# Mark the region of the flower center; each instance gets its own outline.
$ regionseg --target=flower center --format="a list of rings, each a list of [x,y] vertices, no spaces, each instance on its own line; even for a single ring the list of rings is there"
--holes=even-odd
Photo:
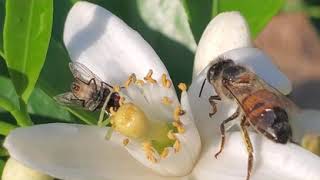
[[[176,132],[179,130],[175,126],[168,122],[167,121],[151,120],[148,119],[145,114],[139,107],[132,103],[126,103],[121,106],[116,113],[112,116],[110,121],[114,130],[129,138],[133,138],[143,142],[147,142],[161,155],[166,147],[173,147],[175,140],[169,138],[168,133],[172,131]],[[128,142],[124,143],[127,144]]]
[[[180,116],[185,114],[181,107],[174,91],[171,87],[171,82],[164,73],[158,82],[158,81],[152,78],[153,71],[151,69],[143,80],[138,80],[134,74],[130,75],[124,85],[126,94],[119,92],[121,99],[120,106],[115,113],[112,107],[110,110],[111,114],[110,121],[112,129],[127,137],[122,141],[126,147],[131,141],[140,143],[142,148],[145,153],[147,158],[152,162],[158,162],[159,158],[156,157],[166,158],[169,152],[169,148],[173,148],[175,153],[179,152],[181,147],[179,141],[176,136],[177,133],[184,133],[185,129],[183,124],[180,120]],[[183,83],[178,86],[182,91],[186,91],[186,87]]]

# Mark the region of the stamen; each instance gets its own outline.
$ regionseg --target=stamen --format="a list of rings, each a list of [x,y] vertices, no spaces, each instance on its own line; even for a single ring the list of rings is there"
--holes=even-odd
[[[166,74],[162,74],[162,79],[161,77],[162,81],[162,85],[167,88],[170,88],[171,86],[171,82],[168,78],[167,80],[167,75]]]
[[[146,74],[146,78],[145,76],[144,79],[146,82],[153,83],[157,83],[157,81],[156,80],[152,78],[153,71],[150,69],[147,75]]]
[[[127,138],[126,137],[123,141],[123,145],[125,146],[129,143],[129,139]]]
[[[184,129],[183,124],[180,120],[178,121],[174,121],[172,124],[173,126],[177,128],[179,134],[180,132],[181,134],[185,132],[185,127]]]
[[[171,140],[176,140],[176,136],[174,135],[173,130],[170,130],[167,135],[167,137]]]
[[[147,141],[145,142],[143,142],[142,146],[148,160],[149,160],[153,163],[157,163],[157,160],[154,155],[154,151],[151,143]]]
[[[179,152],[181,148],[181,144],[179,140],[176,140],[173,146],[175,153]]]
[[[136,81],[136,76],[134,73],[130,75],[128,79],[125,83],[125,87],[128,88],[131,83],[135,83]]]
[[[179,83],[178,88],[182,91],[186,91],[187,89],[187,87],[185,83]]]
[[[119,94],[120,90],[120,86],[119,85],[115,85],[113,88],[114,93],[115,92],[118,92]]]
[[[182,107],[178,106],[177,106],[174,111],[174,120],[176,121],[180,120],[180,116],[184,115],[185,113],[185,111],[180,108]]]
[[[169,149],[168,148],[164,148],[161,154],[161,158],[165,159],[168,155],[169,153]]]
[[[172,101],[169,97],[165,96],[164,96],[161,101],[163,104],[168,105],[172,104]]]

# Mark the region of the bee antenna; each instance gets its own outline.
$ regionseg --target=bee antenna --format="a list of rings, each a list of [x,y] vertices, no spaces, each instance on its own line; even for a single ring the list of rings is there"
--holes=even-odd
[[[205,84],[206,83],[206,79],[204,79],[204,80],[201,87],[199,94],[199,98],[200,98]]]

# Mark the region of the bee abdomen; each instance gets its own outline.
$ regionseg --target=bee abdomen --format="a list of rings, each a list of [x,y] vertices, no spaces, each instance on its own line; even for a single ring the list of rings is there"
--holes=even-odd
[[[249,95],[243,99],[242,104],[243,109],[245,113],[249,118],[253,120],[259,117],[264,113],[266,109],[272,109],[277,104],[277,100],[276,96],[272,93],[266,90],[262,89],[263,90],[259,90]]]
[[[242,103],[242,107],[245,113],[248,118],[251,125],[259,132],[275,142],[285,144],[291,139],[292,135],[291,127],[290,126],[287,111],[286,113],[285,107],[282,107],[282,103],[279,100],[276,95],[269,91],[265,90],[258,90],[250,95],[243,99]]]

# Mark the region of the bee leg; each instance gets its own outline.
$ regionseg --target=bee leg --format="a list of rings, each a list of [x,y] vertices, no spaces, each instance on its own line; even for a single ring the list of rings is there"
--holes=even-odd
[[[230,117],[225,120],[220,124],[221,140],[220,147],[219,151],[215,154],[215,158],[219,157],[218,156],[223,150],[225,142],[225,124],[235,119],[239,116],[240,112],[240,108],[238,107],[235,113],[230,116]]]
[[[240,125],[242,134],[246,147],[248,154],[248,158],[247,175],[246,180],[249,180],[252,173],[253,165],[253,147],[247,130],[246,125],[246,120],[245,116],[244,116],[241,121],[241,123]]]
[[[217,112],[216,101],[220,101],[222,99],[217,95],[213,96],[210,96],[209,98],[209,102],[212,107],[212,112],[209,113],[209,116],[210,118]]]

